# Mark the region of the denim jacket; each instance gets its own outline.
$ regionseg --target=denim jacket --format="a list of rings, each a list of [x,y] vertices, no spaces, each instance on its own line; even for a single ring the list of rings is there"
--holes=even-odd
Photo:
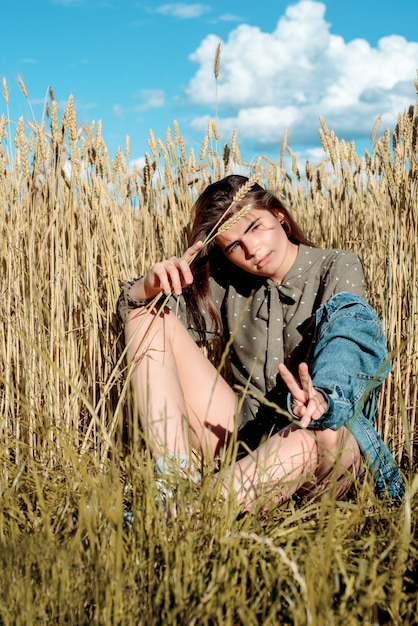
[[[369,466],[375,482],[376,495],[400,501],[404,493],[404,484],[395,460],[374,427],[379,387],[391,369],[381,322],[371,306],[359,296],[340,291],[319,308],[316,314],[316,337],[311,365],[311,374],[313,386],[321,392],[328,401],[328,410],[318,421],[311,420],[309,429],[337,429],[344,425],[350,430],[357,441],[361,452]]]

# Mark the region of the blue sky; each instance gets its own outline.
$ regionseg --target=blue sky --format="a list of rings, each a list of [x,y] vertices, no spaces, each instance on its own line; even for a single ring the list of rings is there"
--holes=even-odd
[[[320,145],[318,134],[320,114],[338,137],[356,141],[361,148],[366,145],[377,116],[383,114],[383,127],[394,124],[398,113],[417,101],[414,83],[418,66],[418,0],[352,0],[348,2],[337,0],[274,0],[229,2],[225,0],[173,3],[155,0],[23,0],[3,3],[0,43],[0,74],[7,82],[9,93],[9,117],[14,125],[21,114],[28,121],[33,114],[18,85],[17,74],[23,78],[36,119],[40,121],[48,86],[52,87],[62,110],[69,96],[74,95],[78,124],[102,121],[104,139],[112,158],[118,146],[124,148],[126,134],[131,137],[131,158],[140,161],[148,147],[149,129],[164,140],[166,130],[177,119],[187,148],[199,149],[209,118],[217,118],[222,141],[230,141],[232,129],[237,128],[239,146],[245,159],[254,160],[260,153],[278,159],[283,134],[287,131],[289,146],[304,158],[314,161]],[[220,70],[217,85],[213,73],[215,49],[221,42]],[[7,114],[5,102],[0,98],[0,114]]]

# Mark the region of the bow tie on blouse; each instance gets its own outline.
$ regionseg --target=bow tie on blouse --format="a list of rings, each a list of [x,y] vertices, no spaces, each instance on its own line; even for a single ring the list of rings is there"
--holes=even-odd
[[[299,301],[302,294],[301,290],[297,287],[284,284],[279,284],[271,282],[265,286],[265,296],[257,312],[257,317],[266,321],[268,321],[270,315],[276,315],[277,318],[276,312],[282,309],[282,304],[291,305]]]

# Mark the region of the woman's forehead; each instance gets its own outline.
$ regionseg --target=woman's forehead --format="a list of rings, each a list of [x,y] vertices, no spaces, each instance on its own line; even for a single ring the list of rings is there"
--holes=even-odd
[[[225,226],[229,222],[228,226],[226,229],[221,226],[219,230],[219,233],[216,237],[216,241],[224,243],[238,239],[245,233],[250,226],[264,216],[272,215],[268,210],[252,207],[243,215],[239,216],[239,212],[224,223]],[[237,217],[236,221],[233,219]]]

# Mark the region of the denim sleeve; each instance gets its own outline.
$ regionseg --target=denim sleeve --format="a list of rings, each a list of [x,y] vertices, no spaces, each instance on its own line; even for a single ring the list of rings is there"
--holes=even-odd
[[[316,338],[311,365],[311,374],[313,386],[322,392],[328,403],[328,409],[318,421],[312,420],[309,429],[337,429],[343,426],[348,427],[356,439],[362,454],[369,466],[373,476],[377,495],[398,502],[402,501],[404,493],[404,483],[396,462],[388,449],[373,426],[376,414],[379,386],[390,371],[390,364],[381,322],[370,305],[358,296],[344,292],[334,296],[317,311]]]
[[[328,402],[328,409],[320,420],[311,422],[311,428],[324,429],[328,428],[337,429],[345,425],[349,427],[360,413],[368,414],[366,405],[369,399],[374,404],[375,393],[390,370],[390,364],[382,324],[371,306],[363,298],[342,291],[334,296],[317,311],[316,337],[311,366],[311,374],[313,386],[323,393]],[[375,415],[370,415],[373,421]]]

